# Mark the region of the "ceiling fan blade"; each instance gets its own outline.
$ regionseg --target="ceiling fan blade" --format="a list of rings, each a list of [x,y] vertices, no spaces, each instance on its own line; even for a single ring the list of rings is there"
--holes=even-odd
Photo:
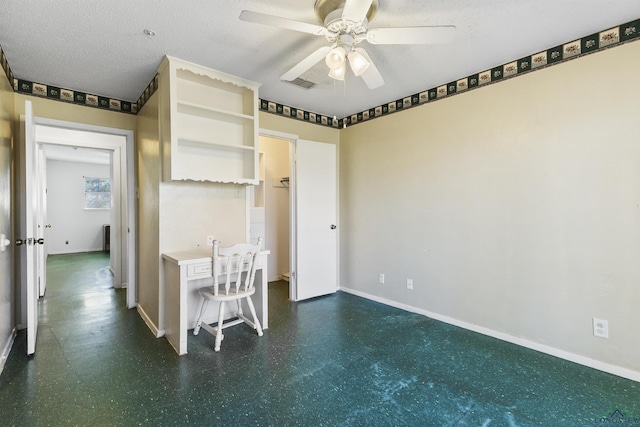
[[[283,28],[316,35],[324,35],[326,32],[326,28],[318,25],[292,20],[285,18],[246,10],[242,10],[239,18],[243,21],[262,24],[280,28]]]
[[[369,89],[375,89],[381,86],[385,83],[383,78],[375,65],[367,53],[364,49],[360,48],[356,50],[369,62],[369,66],[360,76],[363,80]]]
[[[324,59],[331,49],[331,46],[323,46],[312,53],[280,77],[281,80],[287,81],[291,81],[295,79],[301,75],[308,70],[317,63]]]
[[[369,29],[367,33],[367,41],[372,44],[443,44],[451,42],[455,38],[456,26],[434,26],[432,27],[411,27],[381,28]]]
[[[343,11],[342,18],[345,20],[358,23],[362,22],[366,16],[368,11],[371,6],[373,0],[346,0]]]

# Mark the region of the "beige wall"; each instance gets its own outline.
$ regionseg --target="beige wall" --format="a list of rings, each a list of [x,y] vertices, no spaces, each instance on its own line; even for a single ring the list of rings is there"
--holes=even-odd
[[[336,129],[309,123],[268,113],[259,112],[259,124],[261,130],[270,130],[297,136],[301,139],[323,142],[328,143],[338,144],[340,140],[340,131]]]
[[[14,237],[12,231],[12,172],[11,167],[12,161],[13,143],[14,97],[12,89],[6,77],[0,71],[0,233],[5,234],[12,243],[4,252],[0,252],[0,371],[8,355],[9,345],[12,339],[15,322],[15,293],[13,285],[13,246]]]
[[[137,291],[138,307],[157,327],[159,316],[159,265],[160,261],[159,238],[159,184],[161,175],[158,118],[158,95],[156,92],[138,113],[137,117],[136,144],[136,166],[138,194],[137,207],[137,263]]]
[[[640,87],[635,83],[640,65],[640,43],[632,43],[346,129],[341,138],[341,286],[542,345],[634,371],[640,371],[640,309],[640,263],[640,119]],[[592,317],[609,320],[609,339],[595,338],[592,332]],[[414,279],[414,291],[406,289],[406,278]],[[386,284],[378,284],[378,273],[386,274]]]

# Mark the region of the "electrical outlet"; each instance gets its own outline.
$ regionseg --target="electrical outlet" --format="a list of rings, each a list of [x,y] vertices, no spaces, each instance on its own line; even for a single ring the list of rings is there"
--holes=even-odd
[[[379,282],[380,284],[384,284],[385,282],[385,275],[382,273],[380,273],[379,276]]]
[[[593,318],[593,332],[594,336],[604,338],[608,338],[608,321],[606,320],[601,319]]]
[[[212,247],[213,245],[214,240],[214,236],[209,235],[208,237],[207,235],[207,246]]]
[[[408,278],[406,281],[406,283],[407,289],[412,290],[413,290],[413,280]]]

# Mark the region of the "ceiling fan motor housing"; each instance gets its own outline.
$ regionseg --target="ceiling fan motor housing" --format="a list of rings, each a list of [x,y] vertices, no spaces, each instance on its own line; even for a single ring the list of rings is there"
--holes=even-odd
[[[325,38],[331,43],[336,43],[337,47],[348,42],[341,40],[343,36],[349,36],[350,38],[347,45],[352,46],[359,43],[366,38],[368,21],[366,17],[361,22],[355,22],[347,21],[342,18],[343,9],[339,8],[328,14],[324,22],[324,24],[328,31]]]

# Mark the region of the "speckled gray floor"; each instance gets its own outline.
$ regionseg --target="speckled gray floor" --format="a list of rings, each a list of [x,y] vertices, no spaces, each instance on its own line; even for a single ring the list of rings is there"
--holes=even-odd
[[[260,339],[244,324],[227,330],[221,353],[213,353],[214,337],[206,333],[189,337],[188,355],[179,358],[163,338],[155,340],[135,310],[125,310],[125,292],[111,288],[107,257],[99,253],[50,256],[48,267],[49,288],[40,305],[40,325],[36,356],[25,357],[25,333],[19,334],[0,380],[0,425],[38,426],[79,425],[95,426],[134,425],[406,426],[640,426],[640,384],[343,293],[299,303],[289,303],[286,281],[270,284],[270,327]]]

